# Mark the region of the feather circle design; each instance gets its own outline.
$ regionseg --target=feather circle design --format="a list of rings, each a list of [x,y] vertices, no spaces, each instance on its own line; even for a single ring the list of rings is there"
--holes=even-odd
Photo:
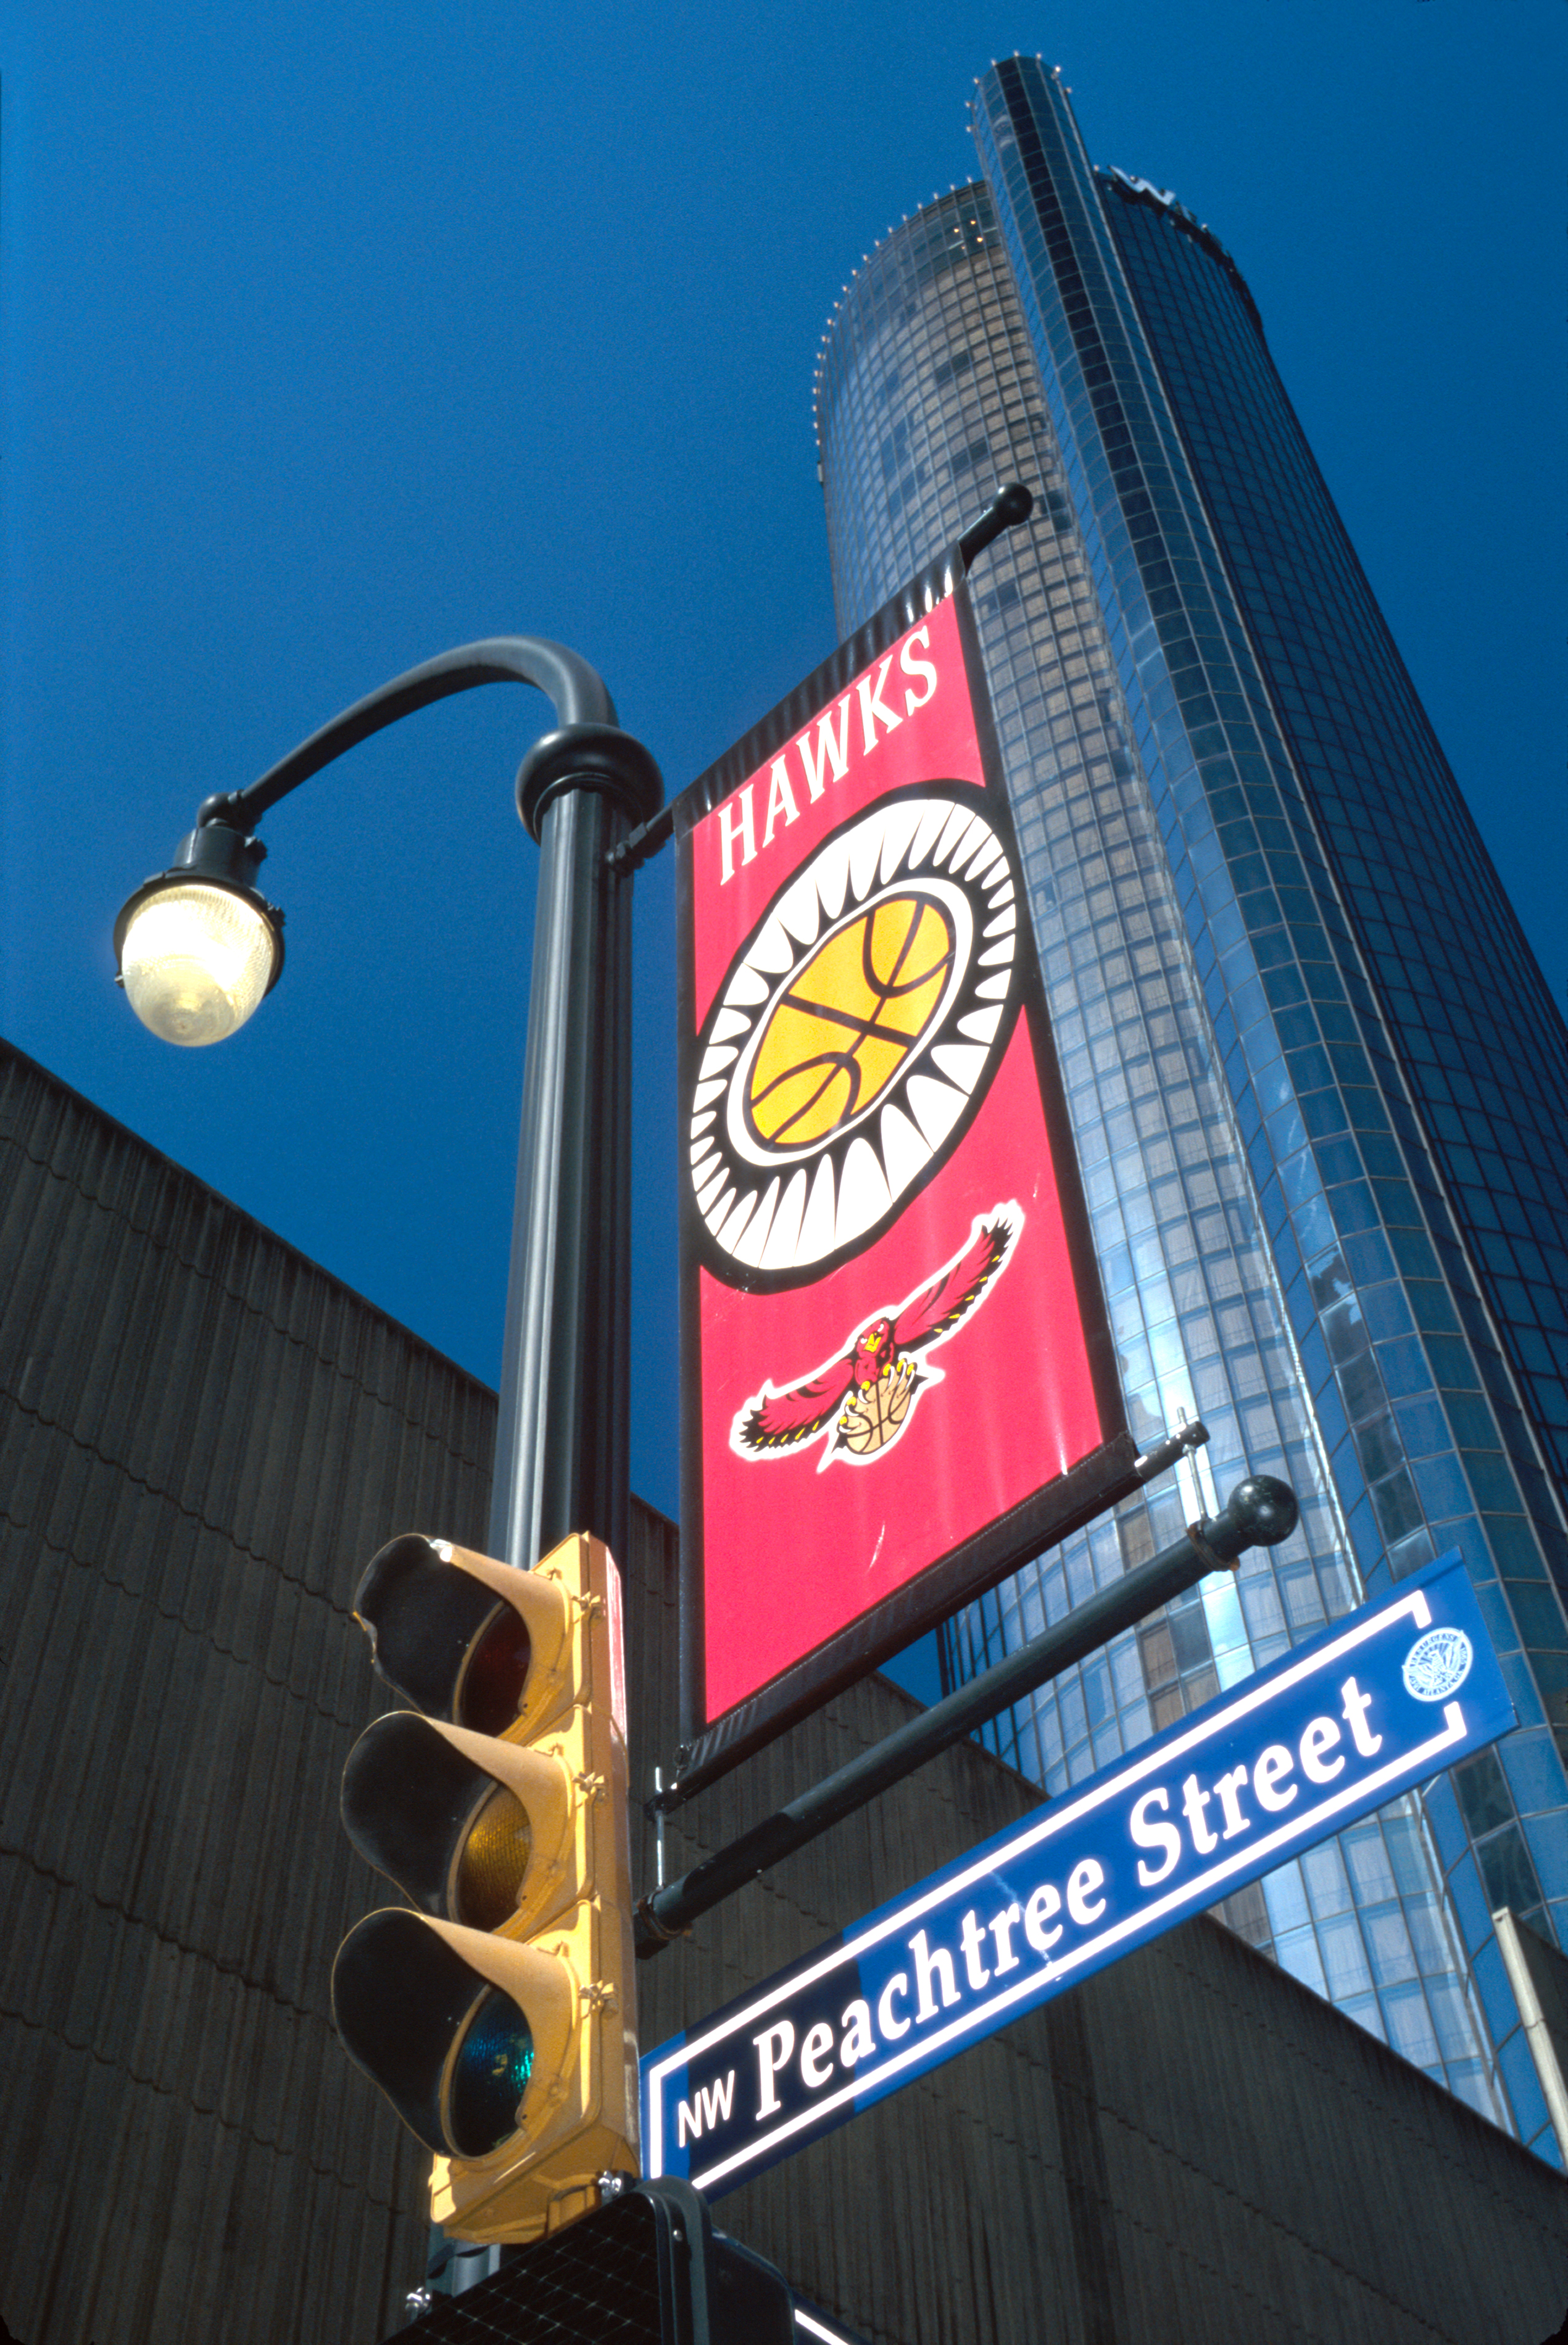
[[[868,1244],[952,1151],[987,1086],[1010,1030],[1018,988],[1018,897],[1008,855],[973,789],[936,784],[883,801],[835,832],[782,888],[738,952],[699,1035],[688,1125],[690,1189],[713,1269],[734,1284],[794,1284]]]

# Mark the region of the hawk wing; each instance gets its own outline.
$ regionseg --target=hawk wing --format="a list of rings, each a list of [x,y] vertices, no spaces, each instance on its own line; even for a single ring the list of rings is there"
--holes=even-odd
[[[999,1217],[980,1231],[971,1244],[949,1267],[909,1302],[895,1323],[895,1344],[899,1350],[916,1350],[949,1333],[971,1311],[1007,1257],[1015,1232],[1007,1221]]]
[[[761,1453],[784,1448],[809,1440],[826,1426],[841,1406],[853,1381],[851,1354],[817,1375],[781,1392],[765,1389],[742,1411],[735,1428],[736,1437],[748,1448]]]

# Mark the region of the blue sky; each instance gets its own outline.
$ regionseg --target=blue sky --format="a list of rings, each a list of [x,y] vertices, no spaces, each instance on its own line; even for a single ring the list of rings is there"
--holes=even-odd
[[[809,401],[816,342],[847,274],[890,223],[976,168],[965,118],[971,80],[994,55],[1042,48],[1069,83],[1092,155],[1170,188],[1223,239],[1252,286],[1283,378],[1558,1000],[1564,999],[1563,115],[1568,13],[1560,0],[1057,0],[1052,6],[597,5],[273,0],[268,8],[0,0],[0,303],[5,693],[0,726],[0,1032],[481,1376],[497,1378],[536,861],[511,810],[511,772],[549,711],[532,694],[496,687],[429,711],[354,753],[268,817],[266,885],[288,913],[288,969],[249,1029],[214,1051],[170,1051],[142,1031],[111,985],[113,915],[132,886],[163,864],[207,792],[241,786],[344,704],[438,649],[497,631],[554,634],[587,655],[678,789],[824,655],[835,638]],[[675,1510],[672,894],[668,857],[638,879],[636,1487]]]

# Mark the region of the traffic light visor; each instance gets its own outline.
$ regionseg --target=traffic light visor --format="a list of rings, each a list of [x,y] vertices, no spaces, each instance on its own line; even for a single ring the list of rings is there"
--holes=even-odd
[[[389,1542],[369,1563],[357,1589],[354,1609],[371,1639],[378,1672],[417,1709],[485,1734],[500,1735],[521,1720],[541,1721],[561,1700],[570,1700],[571,1608],[562,1585],[544,1569],[527,1573],[443,1541],[411,1533]]]
[[[402,1711],[375,1721],[351,1750],[342,1775],[341,1812],[345,1826],[359,1853],[394,1882],[424,1913],[476,1929],[525,1934],[585,1892],[586,1850],[575,1827],[582,1787],[590,1771],[589,1721],[577,1712],[558,1722],[543,1749],[497,1740]]]
[[[550,1956],[390,1908],[365,1917],[340,1947],[332,1977],[333,2019],[345,2046],[429,2149],[450,2159],[482,2160],[524,2127],[526,2094],[536,2069],[547,2079],[556,2076],[574,2032],[576,1988],[567,1966]]]

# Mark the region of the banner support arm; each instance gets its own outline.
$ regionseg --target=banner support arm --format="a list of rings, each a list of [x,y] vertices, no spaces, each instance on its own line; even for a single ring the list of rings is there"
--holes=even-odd
[[[986,1721],[1220,1568],[1232,1568],[1242,1551],[1255,1545],[1277,1545],[1290,1536],[1299,1519],[1297,1499],[1289,1484],[1260,1475],[1238,1484],[1219,1517],[1203,1519],[1165,1550],[1088,1599],[1063,1620],[904,1726],[680,1877],[642,1899],[636,1914],[636,1954],[648,1958],[684,1932],[694,1919]]]
[[[947,561],[959,575],[966,575],[977,556],[1001,534],[1027,518],[1034,507],[1034,494],[1021,483],[1011,482],[1000,490],[992,502],[956,540]],[[619,877],[636,870],[663,848],[674,832],[676,800],[671,797],[657,812],[609,850],[607,860]]]

